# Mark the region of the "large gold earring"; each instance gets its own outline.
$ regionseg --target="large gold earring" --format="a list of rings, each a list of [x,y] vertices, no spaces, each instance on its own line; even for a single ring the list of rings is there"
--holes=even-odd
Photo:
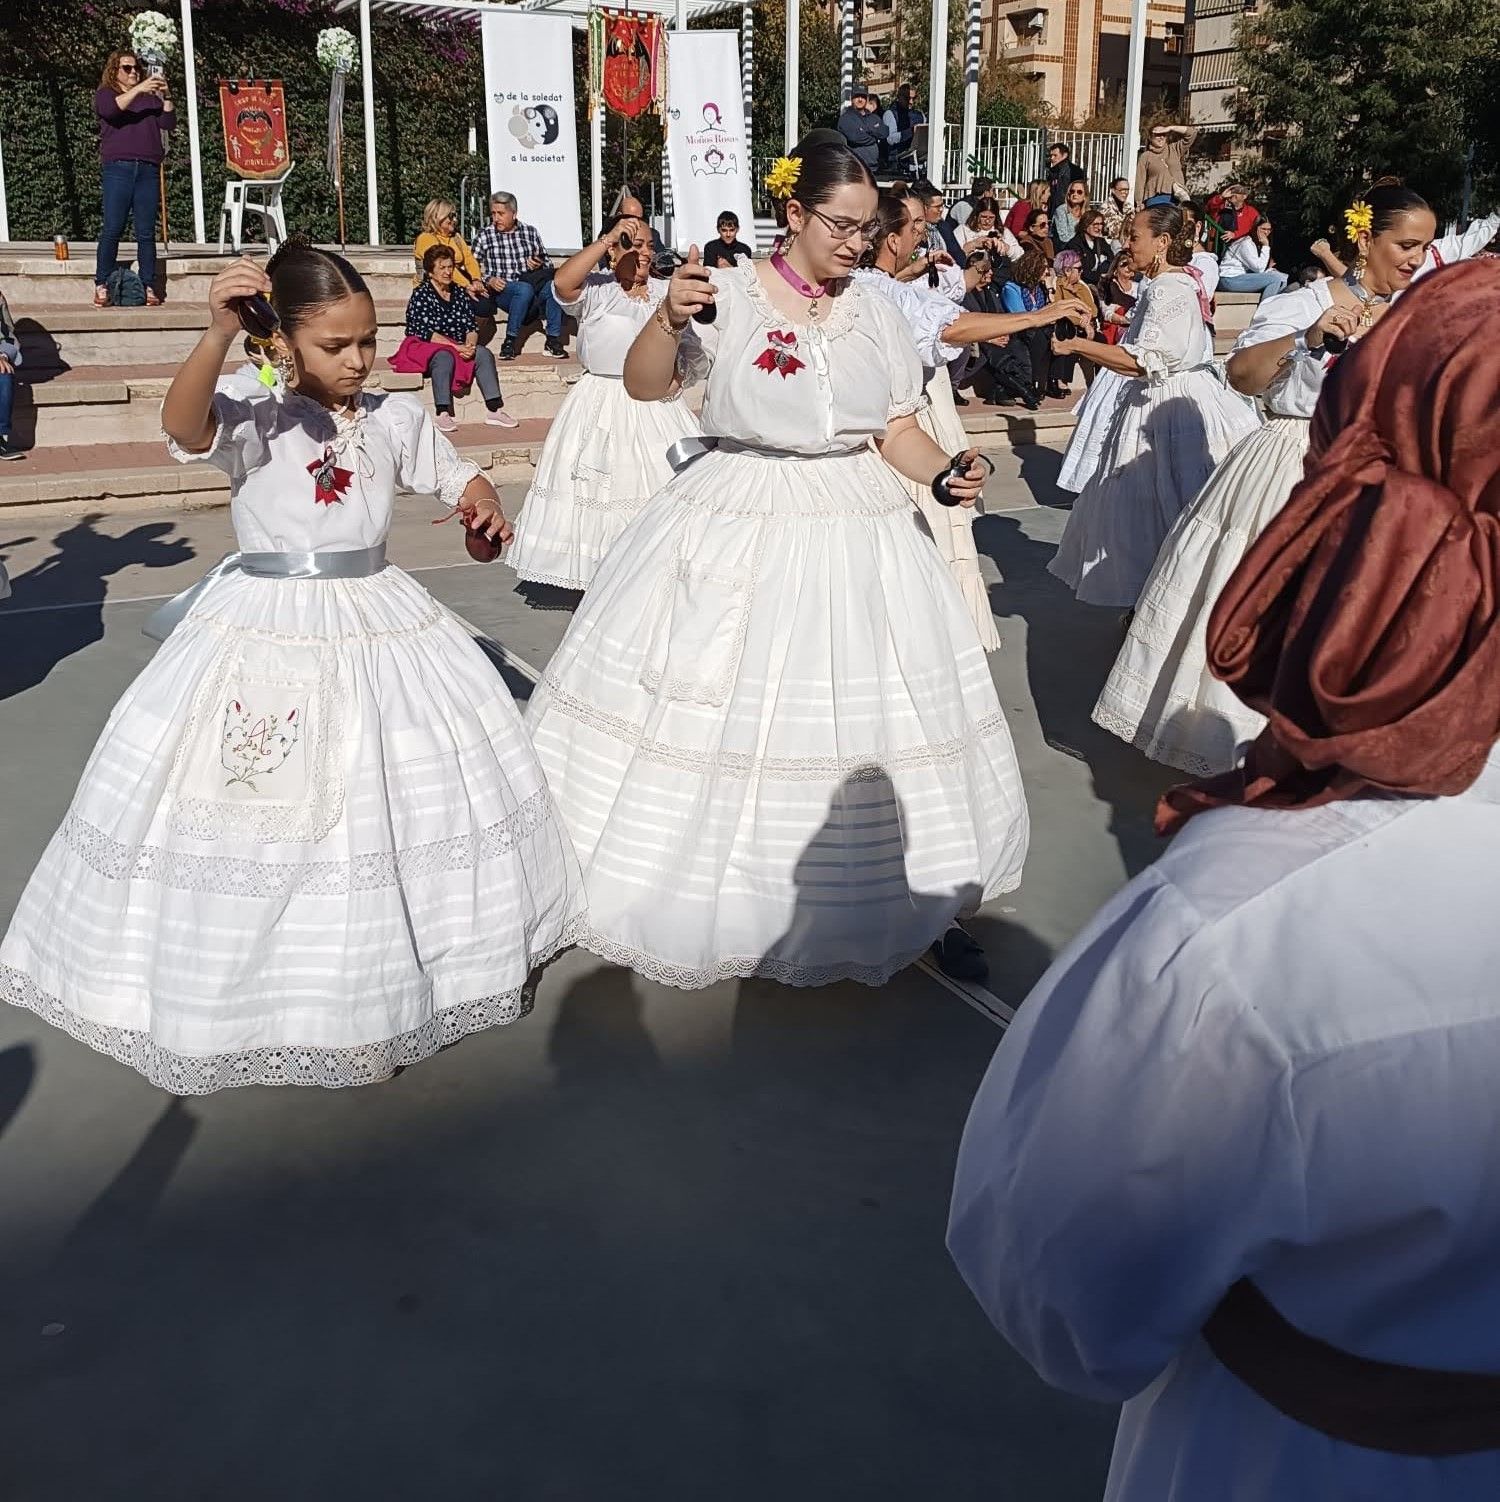
[[[283,350],[277,357],[275,361],[276,372],[283,385],[290,389],[296,386],[296,370],[295,363],[289,351]]]
[[[1363,284],[1364,276],[1368,263],[1366,251],[1362,247],[1357,247],[1353,270],[1354,279]]]
[[[1150,269],[1150,274],[1154,277],[1160,274],[1163,268],[1163,257],[1161,253],[1157,252],[1154,257]]]

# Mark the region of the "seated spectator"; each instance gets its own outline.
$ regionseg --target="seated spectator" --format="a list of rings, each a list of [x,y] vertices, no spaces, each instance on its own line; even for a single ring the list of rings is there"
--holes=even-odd
[[[1099,284],[1099,301],[1101,312],[1099,336],[1104,343],[1118,344],[1133,316],[1137,298],[1137,278],[1129,251],[1122,251],[1116,258],[1107,275]]]
[[[1130,196],[1131,189],[1129,180],[1124,177],[1118,177],[1112,181],[1103,207],[1104,219],[1104,235],[1111,243],[1116,254],[1123,249],[1126,238],[1125,223],[1133,208]]]
[[[1049,299],[1044,280],[1050,264],[1037,244],[1032,242],[1012,269],[1012,279],[1001,288],[1002,310],[1009,313],[1031,312],[1045,306]],[[1024,346],[1029,357],[1029,389],[1038,400],[1047,387],[1051,358],[1051,329],[1043,326],[1011,335],[1011,347]],[[1038,211],[1039,217],[1046,218],[1045,211]]]
[[[954,203],[948,212],[948,217],[960,228],[967,226],[974,211],[980,202],[991,197],[995,185],[991,178],[976,175],[972,180],[971,186],[966,195]]]
[[[1059,246],[1067,245],[1077,236],[1083,217],[1088,209],[1089,192],[1087,183],[1081,179],[1067,184],[1062,202],[1053,210],[1051,225],[1053,241]]]
[[[452,252],[455,265],[454,285],[473,300],[476,314],[483,317],[494,317],[496,301],[485,286],[480,266],[473,253],[459,232],[457,210],[451,202],[444,200],[431,200],[424,208],[421,231],[414,243],[414,256],[419,268],[425,265],[426,252],[435,245],[442,245]]]
[[[1179,205],[1184,218],[1184,236],[1190,236],[1194,248],[1188,268],[1198,279],[1206,297],[1212,302],[1221,278],[1221,268],[1218,258],[1204,247],[1204,228],[1203,217],[1194,203],[1188,202]]]
[[[946,204],[942,190],[925,178],[912,184],[908,195],[921,203],[927,226],[927,250],[937,254],[947,253],[960,266],[964,258],[963,246],[957,237],[955,225],[946,218]]]
[[[740,225],[737,215],[726,209],[719,215],[716,226],[718,238],[707,242],[703,247],[702,262],[706,267],[733,266],[740,257],[753,259],[752,248],[738,239]]]
[[[975,347],[977,362],[964,377],[965,382],[974,382],[987,376],[990,405],[1011,407],[1019,402],[1034,411],[1039,404],[1031,384],[1031,365],[1029,348],[1015,336],[1008,335],[982,342]],[[963,306],[969,311],[987,314],[999,314],[1007,311],[1001,296],[1001,283],[996,282],[993,263],[987,251],[975,251],[969,258],[969,269],[980,268],[977,283],[963,297]],[[1008,275],[1009,263],[1002,263]]]
[[[1269,220],[1262,217],[1257,219],[1251,233],[1230,241],[1223,254],[1219,287],[1230,292],[1260,292],[1261,300],[1279,293],[1286,288],[1287,276],[1273,267],[1270,245],[1272,226]]]
[[[423,257],[424,280],[412,293],[408,302],[404,340],[388,361],[394,370],[427,375],[431,382],[438,429],[451,434],[458,426],[454,412],[454,396],[463,394],[476,379],[487,407],[486,424],[515,429],[518,421],[503,410],[503,400],[493,353],[478,344],[477,322],[473,300],[455,288],[455,259],[452,250],[444,244],[429,245]]]
[[[564,315],[551,286],[553,269],[538,231],[518,219],[518,200],[509,192],[496,192],[490,196],[490,224],[478,235],[475,248],[482,268],[485,285],[495,296],[496,305],[507,314],[507,328],[499,359],[513,360],[519,352],[520,338],[538,304],[545,328],[544,353],[553,358],[567,358],[562,339]]]
[[[11,438],[11,426],[17,370],[21,363],[21,353],[16,328],[4,295],[0,292],[0,460],[19,460],[23,458],[23,452],[13,444]]]
[[[1010,231],[999,224],[999,205],[994,198],[981,198],[975,202],[967,220],[956,228],[955,235],[966,256],[978,249],[988,250],[995,257],[1011,262],[1021,259],[1022,248]]]
[[[1036,210],[1047,211],[1050,186],[1047,178],[1032,179],[1025,197],[1018,199],[1011,209],[1006,221],[1006,226],[1019,241]]]
[[[1222,230],[1224,243],[1250,234],[1261,215],[1259,210],[1249,202],[1248,189],[1242,183],[1230,183],[1223,188],[1214,218]]]
[[[1030,215],[1023,230],[1016,236],[1023,249],[1036,248],[1043,259],[1044,265],[1050,266],[1052,259],[1056,252],[1055,246],[1050,234],[1051,216],[1045,209],[1035,209]]]
[[[1093,288],[1106,275],[1116,254],[1105,234],[1105,211],[1097,206],[1088,209],[1079,220],[1078,231],[1072,239],[1061,246],[1058,253],[1065,251],[1075,251],[1080,258],[1082,280]]]
[[[1099,319],[1099,302],[1094,292],[1082,277],[1082,258],[1076,250],[1064,249],[1054,257],[1053,269],[1057,277],[1057,298],[1071,298],[1088,306],[1095,328]],[[1060,399],[1068,397],[1078,363],[1077,355],[1055,355],[1051,356],[1048,392],[1050,396]],[[1071,325],[1060,321],[1057,327],[1064,337],[1071,337],[1079,331]],[[1086,385],[1092,381],[1092,362],[1084,361]]]

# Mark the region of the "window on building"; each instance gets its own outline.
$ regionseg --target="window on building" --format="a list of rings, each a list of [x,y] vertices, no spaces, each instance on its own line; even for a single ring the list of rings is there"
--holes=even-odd
[[[1168,55],[1180,56],[1183,50],[1184,34],[1184,26],[1180,23],[1167,22],[1164,27],[1164,35],[1163,52]]]
[[[1045,38],[1047,18],[1047,11],[1039,8],[1030,8],[1011,13],[1007,18],[1015,43],[1020,44],[1041,43]]]

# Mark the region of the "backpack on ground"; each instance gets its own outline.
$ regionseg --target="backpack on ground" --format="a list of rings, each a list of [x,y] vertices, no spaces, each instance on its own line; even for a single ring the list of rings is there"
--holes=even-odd
[[[140,307],[146,304],[145,288],[138,274],[128,267],[117,266],[107,279],[106,286],[111,306],[121,307]]]

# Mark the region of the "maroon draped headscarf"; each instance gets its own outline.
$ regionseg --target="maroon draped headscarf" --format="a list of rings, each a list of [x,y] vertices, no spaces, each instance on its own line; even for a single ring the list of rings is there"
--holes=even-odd
[[[1168,791],[1157,808],[1157,832],[1170,834],[1196,813],[1223,804],[1297,810],[1379,789],[1411,795],[1456,795],[1475,781],[1500,733],[1500,261],[1479,261],[1435,273],[1404,295],[1330,375],[1315,413],[1303,481],[1233,574],[1210,616],[1207,641],[1210,670],[1269,722],[1239,770]]]

